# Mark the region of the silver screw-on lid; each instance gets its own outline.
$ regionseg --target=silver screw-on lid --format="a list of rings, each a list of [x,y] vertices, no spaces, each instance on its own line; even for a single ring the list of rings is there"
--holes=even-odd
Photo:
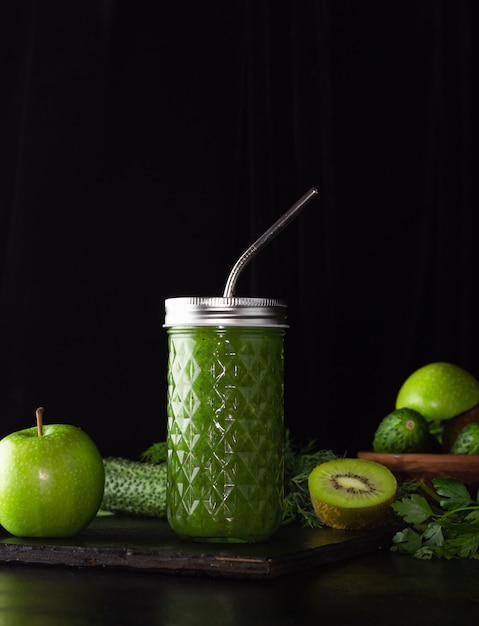
[[[164,327],[193,326],[235,326],[276,327],[289,328],[286,322],[287,314],[287,305],[285,301],[267,298],[233,297],[177,297],[165,299],[165,320]]]

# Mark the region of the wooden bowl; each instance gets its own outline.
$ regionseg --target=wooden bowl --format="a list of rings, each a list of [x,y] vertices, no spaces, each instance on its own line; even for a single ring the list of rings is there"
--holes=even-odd
[[[433,478],[440,477],[454,477],[462,481],[471,491],[471,495],[475,498],[479,487],[479,455],[444,454],[410,453],[404,454],[384,453],[365,451],[357,452],[357,457],[379,463],[389,468],[398,480],[423,480],[430,485]]]

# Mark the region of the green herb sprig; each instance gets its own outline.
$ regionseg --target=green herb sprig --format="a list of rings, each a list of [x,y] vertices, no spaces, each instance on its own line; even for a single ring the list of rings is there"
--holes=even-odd
[[[145,450],[141,453],[140,457],[140,461],[144,462],[148,462],[154,464],[159,464],[165,462],[167,459],[167,444],[164,440],[160,442],[156,442],[152,444]]]
[[[458,478],[434,478],[432,482],[433,489],[421,481],[418,493],[412,493],[393,503],[392,508],[399,518],[406,522],[407,526],[393,536],[391,551],[410,554],[419,559],[428,560],[436,557],[448,559],[461,558],[479,559],[479,493],[475,500],[465,485]]]
[[[307,444],[301,446],[294,443],[288,430],[285,434],[284,455],[285,495],[284,503],[283,524],[288,524],[294,522],[305,528],[319,528],[325,526],[317,516],[312,505],[308,485],[308,476],[315,467],[323,462],[339,458],[332,450],[318,447],[316,440],[309,440]]]

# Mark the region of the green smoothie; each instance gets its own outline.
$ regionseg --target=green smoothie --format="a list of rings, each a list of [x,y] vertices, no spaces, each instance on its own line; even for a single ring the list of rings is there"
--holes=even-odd
[[[168,328],[169,359],[168,364],[168,522],[177,534],[190,540],[224,542],[249,542],[266,540],[274,534],[281,523],[284,485],[283,435],[284,327],[192,326]]]

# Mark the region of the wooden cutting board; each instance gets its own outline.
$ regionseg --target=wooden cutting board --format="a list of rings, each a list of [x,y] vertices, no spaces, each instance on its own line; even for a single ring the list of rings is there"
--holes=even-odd
[[[174,574],[198,574],[227,577],[254,578],[271,578],[339,561],[381,549],[390,549],[392,532],[389,528],[378,531],[348,531],[329,529],[306,529],[292,525],[282,526],[274,538],[266,542],[254,544],[228,544],[194,543],[181,540],[172,531],[165,520],[149,518],[120,516],[98,516],[86,530],[73,539],[19,539],[8,534],[0,528],[0,563],[35,564],[77,567],[95,567],[151,571]]]

